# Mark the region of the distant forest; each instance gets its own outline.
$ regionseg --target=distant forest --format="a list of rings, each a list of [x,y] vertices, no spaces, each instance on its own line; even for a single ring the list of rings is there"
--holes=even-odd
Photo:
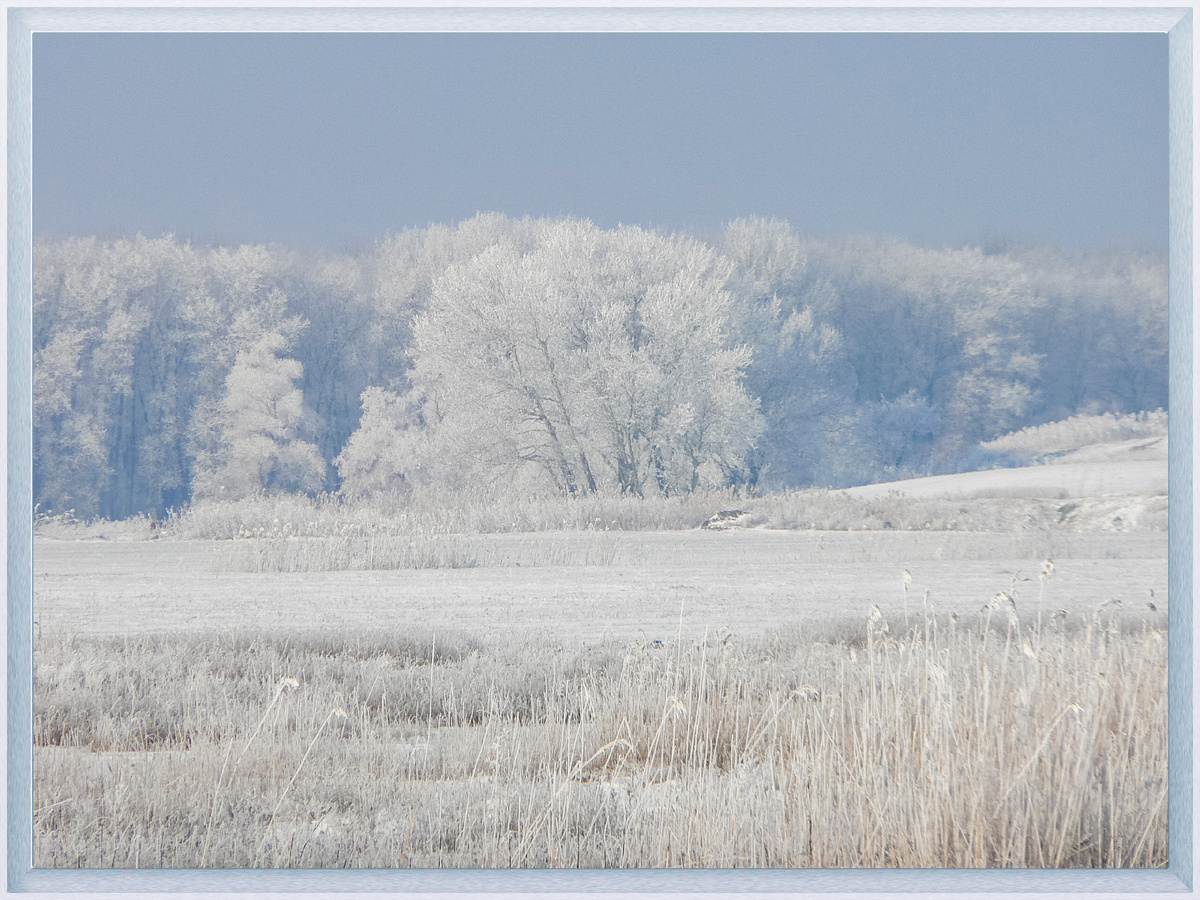
[[[1166,254],[1118,250],[1078,254],[1043,246],[937,249],[869,238],[809,239],[776,220],[739,220],[704,239],[631,227],[604,230],[577,219],[514,219],[486,213],[459,224],[407,230],[358,253],[304,253],[278,246],[200,247],[164,238],[36,240],[34,248],[33,496],[40,510],[114,519],[164,511],[203,497],[236,499],[262,492],[337,492],[353,497],[414,492],[667,494],[731,486],[750,491],[858,483],[995,465],[980,443],[1014,430],[1084,412],[1128,413],[1168,406]]]

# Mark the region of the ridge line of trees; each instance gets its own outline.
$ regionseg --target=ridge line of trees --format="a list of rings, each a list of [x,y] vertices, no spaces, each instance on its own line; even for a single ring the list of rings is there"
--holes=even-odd
[[[738,219],[707,241],[630,226],[607,230],[577,219],[514,219],[486,213],[454,226],[436,225],[392,235],[362,253],[304,255],[279,246],[197,247],[166,238],[36,240],[34,248],[34,493],[41,510],[111,518],[163,511],[201,497],[238,498],[261,491],[405,494],[413,490],[665,494],[732,485],[753,490],[856,483],[979,466],[978,445],[1010,431],[1082,413],[1149,411],[1167,406],[1166,255],[1123,250],[1074,255],[1051,247],[932,249],[897,241],[805,238],[780,220]]]

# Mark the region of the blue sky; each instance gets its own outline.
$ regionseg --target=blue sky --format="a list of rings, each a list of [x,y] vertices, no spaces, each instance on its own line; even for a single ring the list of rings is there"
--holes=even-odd
[[[621,222],[704,232],[741,215],[780,217],[808,234],[864,233],[953,246],[1006,237],[1087,248],[1125,242],[1165,248],[1167,229],[1167,39],[1165,35],[892,35],[211,34],[42,34],[34,36],[34,228],[41,235],[166,233],[197,241],[258,241],[337,249],[361,246],[407,227],[462,220],[480,211],[584,217],[606,228]]]

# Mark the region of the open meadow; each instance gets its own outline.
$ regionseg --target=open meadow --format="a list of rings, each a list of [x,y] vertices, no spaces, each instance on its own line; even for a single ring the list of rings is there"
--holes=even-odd
[[[796,869],[1167,868],[1149,880],[1191,877],[1168,849],[1168,623],[1183,616],[1188,509],[1174,506],[1168,579],[1168,501],[1187,503],[1187,316],[1182,208],[1168,164],[1193,26],[1171,10],[1056,12],[1063,34],[975,33],[959,14],[887,10],[840,35],[842,18],[802,9],[688,11],[555,9],[526,10],[372,9],[373,34],[323,8],[260,34],[175,27],[168,9],[145,34],[65,28],[10,9],[15,67],[13,171],[37,174],[11,235],[9,490],[33,520],[10,541],[10,698],[31,725],[30,784],[13,781],[11,890],[176,882],[177,875],[70,874],[81,870],[293,869],[273,877],[308,891],[312,869]],[[1083,879],[1104,891],[1142,884],[1145,872]],[[734,880],[820,887],[813,873]],[[547,884],[523,873],[456,878]],[[907,886],[947,889],[947,878],[902,877]]]
[[[501,519],[464,523],[368,515],[360,509],[284,500],[202,508],[172,523],[42,523],[35,541],[35,864],[39,866],[264,867],[616,866],[783,867],[1163,866],[1166,861],[1166,499],[1155,494],[1076,497],[1064,481],[1054,501],[1001,495],[903,500],[903,484],[858,501],[844,495],[764,496],[706,529],[704,508],[566,513],[557,528],[505,531]],[[629,530],[655,514],[652,530]]]

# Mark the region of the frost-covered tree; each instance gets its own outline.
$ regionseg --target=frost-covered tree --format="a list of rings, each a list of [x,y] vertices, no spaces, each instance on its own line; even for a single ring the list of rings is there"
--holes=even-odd
[[[933,456],[945,466],[972,444],[1010,430],[1035,405],[1040,359],[1031,344],[1028,325],[1034,312],[1046,299],[1032,289],[1019,262],[1005,256],[989,256],[977,248],[932,250],[897,241],[855,240],[808,242],[809,259],[838,289],[835,322],[844,339],[857,380],[856,407],[865,414],[873,403],[888,404],[908,395],[925,402],[942,423]]]
[[[359,397],[368,384],[378,382],[383,368],[377,341],[373,339],[372,328],[375,319],[371,304],[367,271],[363,261],[349,255],[290,254],[288,268],[282,279],[288,310],[306,322],[301,339],[292,340],[290,355],[303,366],[301,386],[306,405],[312,414],[312,439],[326,460],[335,457],[359,422]],[[332,490],[336,485],[332,477],[325,486]],[[396,352],[401,352],[408,347],[402,342]]]
[[[362,414],[359,426],[335,460],[341,480],[342,494],[354,498],[383,495],[406,496],[411,492],[410,478],[419,478],[424,455],[422,451],[424,433],[418,410],[411,399],[379,387],[369,387],[361,395]]]
[[[169,238],[149,240],[140,236],[107,244],[94,239],[75,239],[59,242],[37,241],[34,250],[34,490],[40,504],[55,511],[75,507],[77,514],[121,516],[162,505],[165,499],[178,496],[187,478],[184,449],[187,413],[192,399],[187,389],[196,346],[183,312],[201,282],[195,253]]]
[[[411,403],[416,403],[429,431],[424,447],[426,476],[450,486],[493,485],[514,478],[569,494],[614,490],[636,494],[683,491],[730,482],[762,429],[753,401],[740,382],[748,352],[728,345],[729,295],[722,287],[727,273],[721,260],[701,243],[629,227],[605,232],[584,221],[546,222],[534,249],[522,255],[515,247],[493,246],[435,280],[428,310],[415,321]]]
[[[413,320],[427,309],[432,294],[433,282],[452,266],[463,264],[490,248],[505,247],[521,255],[532,248],[546,222],[530,218],[512,219],[497,213],[481,213],[456,225],[434,224],[421,228],[412,228],[384,238],[364,262],[362,288],[370,301],[374,315],[367,342],[375,356],[379,381],[372,382],[399,392],[407,389],[406,373],[409,366]]]
[[[718,238],[717,248],[733,263],[727,286],[732,296],[733,330],[739,342],[752,349],[752,359],[746,370],[746,389],[760,400],[766,430],[747,460],[749,479],[760,488],[800,487],[827,479],[832,457],[845,454],[844,423],[851,410],[856,382],[840,333],[831,321],[837,295],[832,284],[811,275],[802,241],[787,223],[775,220],[741,219],[730,224]]]
[[[228,376],[217,427],[220,436],[215,454],[199,460],[193,486],[196,495],[236,500],[260,492],[316,492],[322,487],[326,466],[315,445],[300,438],[305,416],[302,391],[294,386],[303,373],[299,362],[276,355],[287,347],[285,339],[277,333],[266,333],[247,350],[240,352]]]
[[[1069,253],[1055,248],[1023,246],[1007,254],[1019,263],[1031,289],[1043,298],[1024,328],[1041,362],[1034,405],[1029,416],[1038,422],[1061,420],[1081,410],[1131,412],[1167,407],[1167,284],[1165,255],[1116,249],[1101,253]]]
[[[324,489],[337,487],[333,458],[351,490],[403,473],[406,480],[574,491],[678,492],[692,486],[744,482],[760,489],[869,480],[894,472],[960,468],[974,443],[1013,429],[1086,412],[1128,413],[1167,407],[1166,265],[1162,253],[1122,250],[1089,253],[1026,245],[938,249],[896,241],[800,238],[784,221],[739,220],[718,234],[710,245],[632,228],[602,231],[584,223],[483,214],[457,224],[410,229],[359,253],[312,254],[265,246],[197,247],[169,238],[35,240],[33,251],[33,488],[40,508],[116,518],[183,505],[219,469],[227,432],[229,376],[267,333],[282,336],[291,362],[300,364],[306,423],[291,440],[314,443],[325,467]],[[401,449],[388,458],[391,475],[365,468],[370,443],[346,441],[372,420],[380,442],[391,420]],[[371,384],[404,402],[360,399]],[[284,468],[316,471],[309,459]]]
[[[883,476],[889,479],[898,479],[924,473],[928,468],[931,456],[942,429],[942,419],[927,400],[912,391],[900,397],[871,404],[859,411],[858,423],[869,451],[865,471],[876,477]]]

